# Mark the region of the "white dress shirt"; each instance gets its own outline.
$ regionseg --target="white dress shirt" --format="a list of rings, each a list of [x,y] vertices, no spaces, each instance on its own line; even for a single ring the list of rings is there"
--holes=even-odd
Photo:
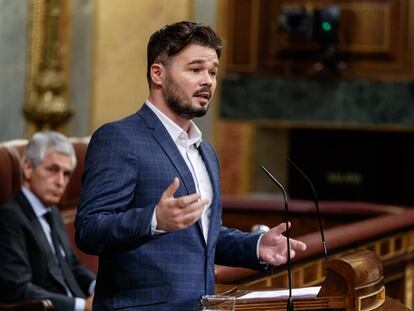
[[[157,116],[168,132],[176,145],[187,165],[192,175],[196,190],[201,196],[201,198],[209,200],[208,202],[204,207],[201,219],[204,239],[207,242],[209,224],[210,223],[211,205],[213,198],[213,192],[211,180],[201,155],[198,148],[202,141],[202,133],[192,120],[187,133],[152,104],[147,99],[146,103],[149,107]],[[154,211],[151,224],[152,231],[156,233],[156,224],[155,209]]]

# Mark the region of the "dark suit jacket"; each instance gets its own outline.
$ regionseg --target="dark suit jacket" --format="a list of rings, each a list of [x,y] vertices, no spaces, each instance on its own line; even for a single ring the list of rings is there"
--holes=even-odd
[[[55,276],[52,272],[56,266],[54,256],[40,223],[32,208],[23,193],[19,192],[16,197],[5,205],[0,207],[0,301],[7,302],[15,302],[34,299],[50,299],[57,310],[73,311],[75,299],[68,297],[60,279]],[[57,208],[52,208],[52,212],[58,233],[69,264],[83,292],[87,297],[90,284],[94,280],[94,276],[89,270],[82,266],[71,248],[62,218]]]
[[[221,209],[218,160],[214,151],[208,143],[202,142],[199,149],[207,168],[213,187],[214,197],[211,207],[211,215],[207,246],[203,236],[201,226],[199,222],[183,230],[159,235],[152,235],[150,226],[154,208],[164,191],[177,175],[180,180],[180,186],[174,195],[178,197],[196,192],[192,175],[175,144],[160,121],[148,106],[144,105],[140,111],[122,120],[105,125],[94,133],[88,147],[85,165],[80,203],[75,224],[76,232],[76,241],[79,247],[86,252],[99,255],[99,269],[94,300],[94,310],[113,310],[126,308],[130,310],[167,310],[174,311],[197,310],[200,296],[214,293],[214,263],[259,268],[256,252],[258,236],[223,227],[221,220]]]

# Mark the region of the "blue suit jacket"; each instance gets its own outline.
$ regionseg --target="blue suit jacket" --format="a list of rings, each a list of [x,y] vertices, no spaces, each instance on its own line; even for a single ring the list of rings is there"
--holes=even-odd
[[[88,148],[83,179],[81,196],[76,221],[76,242],[81,249],[88,253],[99,255],[99,268],[95,293],[94,306],[95,310],[108,310],[128,308],[128,310],[197,310],[200,296],[214,292],[214,263],[255,268],[260,268],[256,254],[256,247],[258,236],[223,227],[221,220],[221,210],[218,160],[214,151],[208,143],[202,142],[199,148],[212,182],[214,197],[211,207],[211,215],[207,246],[203,236],[201,226],[198,222],[183,230],[152,236],[150,224],[154,209],[162,194],[176,176],[180,179],[180,186],[175,195],[177,197],[196,192],[192,175],[175,144],[160,121],[148,106],[144,105],[140,111],[122,120],[104,125],[94,133]]]

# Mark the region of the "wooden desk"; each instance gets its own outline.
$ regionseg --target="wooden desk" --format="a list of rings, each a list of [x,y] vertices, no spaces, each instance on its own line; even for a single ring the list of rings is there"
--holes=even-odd
[[[389,297],[386,297],[384,305],[377,309],[377,311],[411,311],[407,307],[398,301],[393,299]]]
[[[321,213],[324,224],[329,258],[335,258],[347,255],[357,250],[366,249],[372,250],[380,257],[383,267],[384,283],[387,289],[386,295],[403,303],[409,308],[414,310],[414,297],[412,289],[414,285],[414,208],[382,205],[360,202],[320,202]],[[295,287],[304,287],[321,285],[325,277],[325,262],[322,251],[320,232],[316,229],[317,221],[315,214],[315,208],[312,202],[291,200],[292,211],[291,215],[292,229],[291,235],[303,241],[308,245],[306,252],[298,252],[293,260],[293,278]],[[283,202],[264,200],[252,200],[247,198],[231,199],[227,199],[223,201],[223,222],[231,228],[240,222],[246,229],[257,223],[272,225],[271,221],[276,222],[283,219]],[[287,287],[287,278],[286,265],[275,267],[272,273],[261,273],[253,270],[220,266],[216,266],[216,284],[227,284],[252,290],[261,290]]]
[[[328,261],[325,279],[318,294],[314,298],[306,297],[295,297],[293,300],[295,310],[332,310],[359,311],[382,311],[409,310],[408,308],[392,298],[386,297],[386,289],[384,285],[383,269],[380,259],[374,252],[367,250],[361,250],[340,258],[332,259]],[[286,298],[254,298],[246,299],[241,296],[252,291],[239,288],[231,291],[221,292],[222,294],[233,295],[240,298],[236,300],[236,311],[247,311],[286,310]],[[218,288],[219,291],[228,290],[230,286],[226,287],[222,286]]]

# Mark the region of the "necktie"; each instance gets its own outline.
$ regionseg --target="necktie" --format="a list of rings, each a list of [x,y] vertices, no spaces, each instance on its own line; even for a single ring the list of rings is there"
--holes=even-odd
[[[85,297],[77,282],[72,271],[71,270],[67,261],[63,256],[61,250],[61,244],[57,232],[54,219],[51,210],[45,214],[45,218],[50,226],[52,243],[54,247],[57,260],[60,267],[67,286],[75,297]]]

